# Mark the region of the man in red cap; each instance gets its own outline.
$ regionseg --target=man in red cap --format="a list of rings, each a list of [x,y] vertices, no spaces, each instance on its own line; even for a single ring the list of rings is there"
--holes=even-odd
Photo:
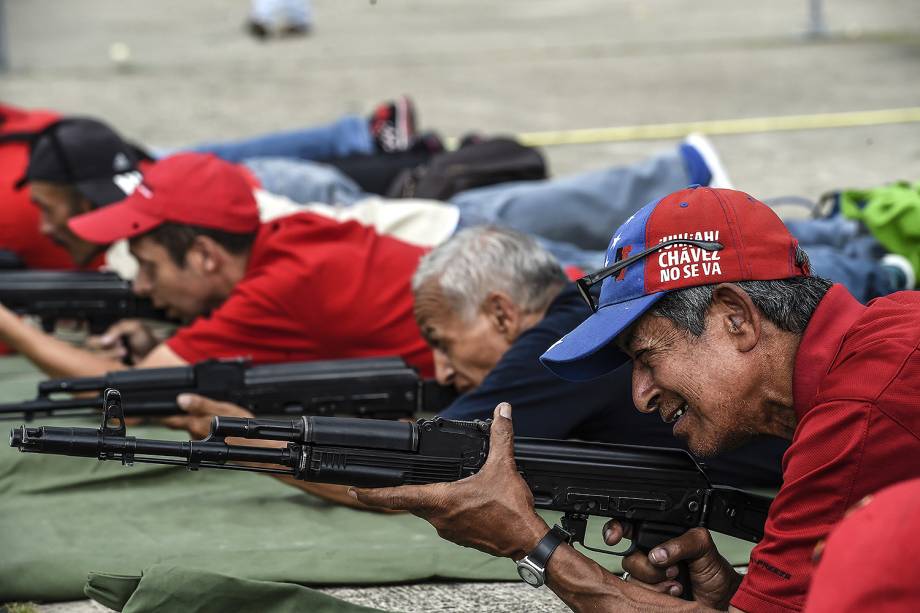
[[[210,358],[246,357],[257,363],[393,355],[400,355],[427,376],[433,371],[431,355],[413,320],[410,280],[424,249],[378,233],[356,222],[343,223],[310,213],[296,213],[261,224],[251,185],[237,167],[208,154],[189,153],[172,156],[154,164],[129,198],[69,220],[70,231],[82,239],[101,245],[128,238],[140,268],[133,288],[171,316],[190,323],[147,354],[138,367],[182,365]],[[15,314],[0,306],[0,337],[53,376],[88,376],[124,367],[110,359],[72,347],[21,322]]]
[[[709,456],[736,447],[760,433],[792,440],[783,462],[783,484],[769,511],[763,539],[753,550],[747,575],[742,578],[717,551],[707,530],[700,527],[623,560],[630,579],[624,582],[572,548],[532,510],[533,496],[514,466],[511,407],[504,402],[495,409],[488,462],[477,475],[454,483],[350,491],[359,502],[378,507],[407,510],[427,519],[448,539],[517,561],[520,576],[533,585],[546,584],[575,611],[693,611],[719,609],[774,612],[802,610],[812,575],[812,550],[857,500],[894,482],[920,476],[920,341],[920,293],[902,291],[861,306],[843,287],[810,275],[807,257],[770,208],[740,191],[693,188],[676,192],[641,209],[615,232],[607,253],[607,267],[577,283],[593,314],[549,349],[541,359],[554,373],[571,380],[593,378],[632,360],[634,402],[641,412],[658,412],[695,454]],[[605,541],[612,546],[636,527],[612,521],[603,528]],[[680,601],[679,563],[688,566],[694,603]],[[599,297],[591,289],[600,282]]]

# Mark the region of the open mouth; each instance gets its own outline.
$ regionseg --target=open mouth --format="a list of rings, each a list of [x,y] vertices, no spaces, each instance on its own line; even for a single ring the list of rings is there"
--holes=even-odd
[[[675,423],[689,411],[689,406],[685,400],[674,412],[667,416],[662,415],[662,419],[667,423]]]

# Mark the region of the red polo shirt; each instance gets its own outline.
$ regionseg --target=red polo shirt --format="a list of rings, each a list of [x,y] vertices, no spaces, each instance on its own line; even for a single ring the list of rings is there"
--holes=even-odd
[[[355,222],[342,223],[313,213],[297,213],[263,224],[252,248],[244,279],[238,283],[226,301],[209,316],[199,318],[167,340],[167,345],[188,363],[216,357],[249,357],[254,363],[263,363],[399,355],[426,376],[433,375],[433,358],[414,321],[410,280],[425,249],[376,233],[374,229]]]
[[[917,580],[913,565],[920,555],[920,480],[912,480],[889,487],[874,495],[866,505],[853,511],[833,530],[828,538],[808,594],[806,609],[807,613],[833,613],[848,612],[897,613],[916,610],[920,599],[920,584]]]
[[[796,356],[793,389],[798,423],[792,443],[783,458],[783,484],[770,509],[763,540],[752,551],[749,571],[730,604],[747,612],[801,611],[812,574],[811,556],[815,545],[841,520],[848,509],[866,495],[899,481],[920,477],[920,297],[920,292],[899,292],[861,306],[841,285],[834,285],[819,304],[805,332]]]

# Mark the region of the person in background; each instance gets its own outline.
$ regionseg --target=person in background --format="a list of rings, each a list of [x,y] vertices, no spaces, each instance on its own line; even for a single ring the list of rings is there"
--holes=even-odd
[[[400,355],[424,375],[432,373],[432,358],[413,321],[410,278],[426,249],[375,233],[373,228],[354,222],[343,223],[310,213],[297,213],[261,223],[251,185],[238,167],[210,155],[186,153],[160,160],[148,170],[129,198],[68,220],[69,230],[83,240],[103,246],[127,238],[139,266],[133,289],[175,318],[189,323],[169,339],[153,347],[137,367],[177,366],[210,358],[246,357],[257,363]],[[30,326],[0,305],[0,338],[52,376],[95,376],[125,367],[118,361],[71,346]]]
[[[246,24],[247,31],[257,40],[264,41],[274,33],[283,37],[304,36],[310,33],[313,27],[312,6],[311,0],[252,0],[249,18]]]

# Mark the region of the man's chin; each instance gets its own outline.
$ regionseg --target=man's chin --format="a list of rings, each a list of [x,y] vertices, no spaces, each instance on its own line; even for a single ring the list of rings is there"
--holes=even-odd
[[[702,458],[709,458],[732,451],[740,447],[749,442],[754,437],[750,436],[716,436],[712,437],[689,433],[679,437],[684,440],[691,453],[697,457]]]

